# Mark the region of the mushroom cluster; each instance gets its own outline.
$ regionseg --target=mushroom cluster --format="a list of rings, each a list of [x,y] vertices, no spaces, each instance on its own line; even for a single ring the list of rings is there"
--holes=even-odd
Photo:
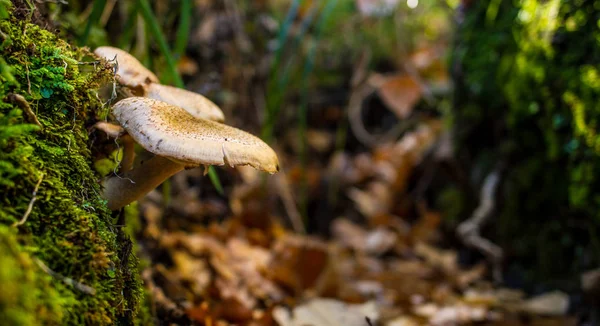
[[[276,153],[269,146],[257,137],[236,128],[222,124],[224,116],[219,107],[203,96],[189,91],[159,84],[156,76],[131,55],[124,51],[110,47],[99,47],[94,53],[109,60],[117,59],[117,80],[122,87],[127,87],[134,96],[119,100],[112,108],[112,114],[120,126],[111,131],[114,136],[124,137],[124,156],[121,168],[122,175],[109,176],[103,180],[103,196],[107,201],[108,209],[116,210],[138,199],[159,185],[174,174],[184,169],[212,165],[228,165],[232,167],[240,165],[249,165],[259,170],[274,174],[280,169]],[[143,162],[139,166],[133,167],[133,141],[155,156]],[[111,129],[106,125],[98,125],[103,130]]]

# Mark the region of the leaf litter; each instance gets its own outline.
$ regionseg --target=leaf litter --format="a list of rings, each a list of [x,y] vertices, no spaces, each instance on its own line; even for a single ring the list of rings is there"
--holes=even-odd
[[[191,169],[173,182],[173,205],[164,209],[161,195],[151,194],[141,204],[143,223],[141,249],[151,262],[141,274],[152,297],[157,318],[184,324],[211,325],[279,325],[283,326],[318,325],[455,325],[488,324],[492,325],[575,324],[565,315],[569,299],[564,293],[554,292],[528,299],[520,291],[500,288],[489,282],[488,270],[484,262],[467,268],[459,265],[456,251],[439,247],[441,215],[422,204],[417,205],[418,219],[409,222],[394,212],[395,201],[405,192],[411,172],[432,149],[440,133],[440,121],[432,120],[423,123],[396,142],[378,145],[369,154],[350,157],[342,153],[332,158],[328,170],[334,169],[355,208],[365,219],[365,223],[357,223],[341,216],[331,223],[329,239],[306,235],[288,230],[280,216],[273,216],[268,203],[278,196],[272,179],[268,179],[266,190],[259,174],[247,169],[239,169],[239,182],[235,184],[228,205],[215,200],[200,200],[197,189],[188,186],[188,180],[201,177],[199,172]],[[209,222],[201,211],[229,215],[225,220]],[[294,171],[290,170],[284,176],[290,183],[294,182]]]

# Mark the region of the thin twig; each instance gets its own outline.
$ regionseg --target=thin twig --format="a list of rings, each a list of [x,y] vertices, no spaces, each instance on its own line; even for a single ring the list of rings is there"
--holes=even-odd
[[[352,131],[358,140],[366,146],[371,147],[376,143],[377,139],[366,130],[361,117],[362,107],[363,100],[374,91],[372,87],[366,83],[353,90],[349,100],[348,109],[348,117]]]
[[[32,195],[33,195],[25,212],[21,219],[17,222],[13,223],[12,227],[16,227],[21,225],[25,223],[32,210],[34,204],[37,199],[37,191],[38,191],[43,179],[44,175],[42,174],[40,178],[36,184],[32,193]]]
[[[35,261],[42,270],[48,274],[62,281],[66,284],[73,287],[78,290],[82,292],[91,295],[96,295],[96,290],[89,286],[74,280],[68,277],[62,276],[61,274],[57,273],[52,270],[39,259],[38,258],[34,258]]]
[[[99,22],[101,27],[105,27],[112,13],[114,7],[117,1],[118,0],[109,0],[106,4],[102,13],[100,17]]]
[[[400,120],[395,126],[383,134],[375,136],[367,131],[363,122],[362,115],[362,106],[364,99],[371,95],[375,90],[375,88],[367,83],[365,83],[352,91],[348,106],[348,117],[352,131],[358,140],[365,146],[372,147],[383,142],[392,141],[398,137],[417,122],[417,120],[409,119]]]
[[[25,98],[21,95],[12,93],[8,95],[9,100],[14,103],[18,105],[25,113],[26,114],[29,121],[37,125],[41,128],[43,128],[42,124],[40,122],[35,114],[32,110],[29,104]]]
[[[481,190],[479,206],[475,209],[471,217],[460,224],[457,229],[457,233],[465,244],[478,250],[488,258],[493,263],[493,276],[496,281],[500,281],[502,277],[501,272],[500,263],[503,257],[503,250],[498,246],[489,240],[484,238],[480,235],[480,231],[483,225],[492,217],[495,206],[495,194],[499,184],[500,179],[500,175],[499,171],[495,170],[488,175],[485,179]]]
[[[28,67],[27,63],[26,65],[25,63],[26,71],[26,75],[28,86],[28,94],[32,95],[31,94],[31,85],[30,78],[29,74],[30,74]]]
[[[305,234],[306,230],[303,221],[302,216],[298,209],[297,204],[294,200],[294,197],[286,176],[284,173],[280,173],[275,176],[276,188],[278,189],[279,195],[283,203],[292,224],[293,228],[296,233]]]

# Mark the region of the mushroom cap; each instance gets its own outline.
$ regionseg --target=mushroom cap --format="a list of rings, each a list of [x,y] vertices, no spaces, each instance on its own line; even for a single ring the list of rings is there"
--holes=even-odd
[[[279,162],[276,154],[268,145],[257,137],[236,128],[212,121],[195,117],[182,108],[152,99],[140,97],[130,97],[117,102],[113,107],[113,113],[116,119],[138,144],[156,155],[164,157],[189,167],[194,167],[202,165],[249,165],[255,168],[272,174],[279,170]]]
[[[150,83],[157,83],[160,81],[157,77],[132,55],[125,51],[114,47],[107,46],[97,47],[94,52],[95,54],[108,60],[112,60],[116,57],[118,64],[117,79],[120,84],[133,88],[142,86],[142,87]]]
[[[220,108],[214,103],[202,95],[183,89],[175,87],[153,83],[153,84],[148,85],[146,97],[165,102],[169,104],[181,107],[195,117],[221,122],[224,122],[224,115]]]

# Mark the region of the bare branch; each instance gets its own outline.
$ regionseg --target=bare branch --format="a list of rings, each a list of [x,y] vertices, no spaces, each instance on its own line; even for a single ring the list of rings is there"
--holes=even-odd
[[[494,170],[485,178],[480,195],[480,204],[474,211],[470,218],[461,223],[457,229],[457,234],[467,246],[477,249],[491,261],[493,265],[493,276],[496,281],[500,281],[502,277],[500,264],[503,258],[503,250],[498,246],[487,239],[483,238],[480,234],[481,229],[492,217],[495,206],[495,195],[500,179],[500,174],[498,170]]]

